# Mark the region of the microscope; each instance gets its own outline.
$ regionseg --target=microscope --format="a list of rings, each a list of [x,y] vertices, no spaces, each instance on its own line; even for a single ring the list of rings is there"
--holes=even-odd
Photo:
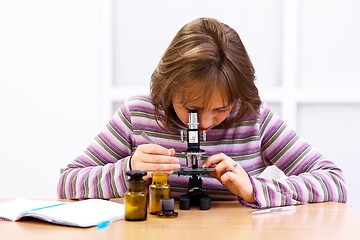
[[[202,182],[201,175],[209,175],[210,171],[212,171],[215,169],[205,168],[199,168],[198,163],[204,151],[200,149],[200,132],[198,128],[198,116],[197,111],[190,111],[188,119],[188,127],[186,136],[185,137],[183,131],[181,131],[181,139],[182,143],[186,137],[187,145],[187,151],[183,152],[186,157],[186,166],[175,172],[178,176],[182,175],[186,175],[190,176],[189,179],[188,192],[180,196],[179,201],[179,209],[184,210],[189,210],[191,206],[199,206],[200,210],[209,210],[211,207],[211,198],[206,194],[202,190]],[[206,133],[204,130],[203,135],[203,141],[206,141]]]

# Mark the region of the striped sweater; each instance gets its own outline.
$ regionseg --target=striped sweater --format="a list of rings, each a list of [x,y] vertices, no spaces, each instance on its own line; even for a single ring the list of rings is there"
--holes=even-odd
[[[263,103],[258,113],[237,123],[231,128],[225,129],[215,128],[208,131],[206,141],[201,143],[201,148],[206,151],[201,160],[221,152],[226,154],[243,167],[249,175],[253,186],[256,203],[250,204],[231,194],[217,179],[203,176],[203,191],[210,195],[212,199],[239,199],[240,203],[247,206],[260,208],[328,201],[347,202],[347,189],[341,169],[307,143]],[[58,197],[72,199],[101,198],[105,199],[123,197],[127,189],[127,183],[125,173],[129,167],[129,158],[138,145],[147,143],[140,134],[144,131],[158,144],[168,148],[174,148],[182,166],[186,164],[183,152],[187,149],[187,144],[180,141],[180,131],[187,129],[179,125],[177,131],[166,132],[159,126],[154,117],[154,109],[149,96],[139,96],[128,99],[112,117],[102,132],[98,134],[94,140],[81,155],[67,165],[60,177],[58,185]],[[176,198],[188,191],[188,176],[170,175],[169,180],[172,195]],[[258,177],[261,172],[269,165],[275,165],[284,172],[287,177],[283,179],[271,179]]]

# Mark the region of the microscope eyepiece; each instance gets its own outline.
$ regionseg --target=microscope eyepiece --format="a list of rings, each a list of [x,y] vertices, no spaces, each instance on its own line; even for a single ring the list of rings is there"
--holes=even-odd
[[[189,113],[187,137],[188,150],[186,151],[191,152],[201,152],[200,147],[200,133],[198,127],[198,116],[197,111],[190,111]]]
[[[191,129],[198,129],[198,120],[197,111],[190,111],[188,115],[189,117],[188,124],[188,128]]]

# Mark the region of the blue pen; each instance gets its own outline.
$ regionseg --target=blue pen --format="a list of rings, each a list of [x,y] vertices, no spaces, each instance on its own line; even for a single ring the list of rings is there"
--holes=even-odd
[[[21,214],[23,214],[33,211],[41,210],[43,209],[50,208],[58,206],[64,205],[67,203],[63,202],[61,203],[55,204],[41,207],[37,208],[35,208],[21,212]]]
[[[109,226],[111,222],[110,220],[106,220],[106,221],[99,222],[97,225],[97,230],[101,231],[101,230],[105,229]]]

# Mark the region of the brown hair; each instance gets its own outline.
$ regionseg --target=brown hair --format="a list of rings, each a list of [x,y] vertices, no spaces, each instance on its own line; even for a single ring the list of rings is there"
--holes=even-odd
[[[212,18],[198,18],[182,27],[172,41],[162,57],[157,67],[152,74],[150,90],[153,103],[155,107],[155,116],[157,120],[162,122],[167,129],[170,129],[172,120],[178,121],[172,105],[172,99],[175,94],[180,94],[185,106],[188,102],[199,102],[206,106],[211,98],[211,95],[214,89],[218,88],[225,93],[223,100],[229,104],[234,103],[240,103],[240,108],[232,108],[236,111],[234,121],[238,120],[249,114],[257,112],[261,103],[257,89],[255,85],[255,71],[245,48],[239,36],[234,29]]]

